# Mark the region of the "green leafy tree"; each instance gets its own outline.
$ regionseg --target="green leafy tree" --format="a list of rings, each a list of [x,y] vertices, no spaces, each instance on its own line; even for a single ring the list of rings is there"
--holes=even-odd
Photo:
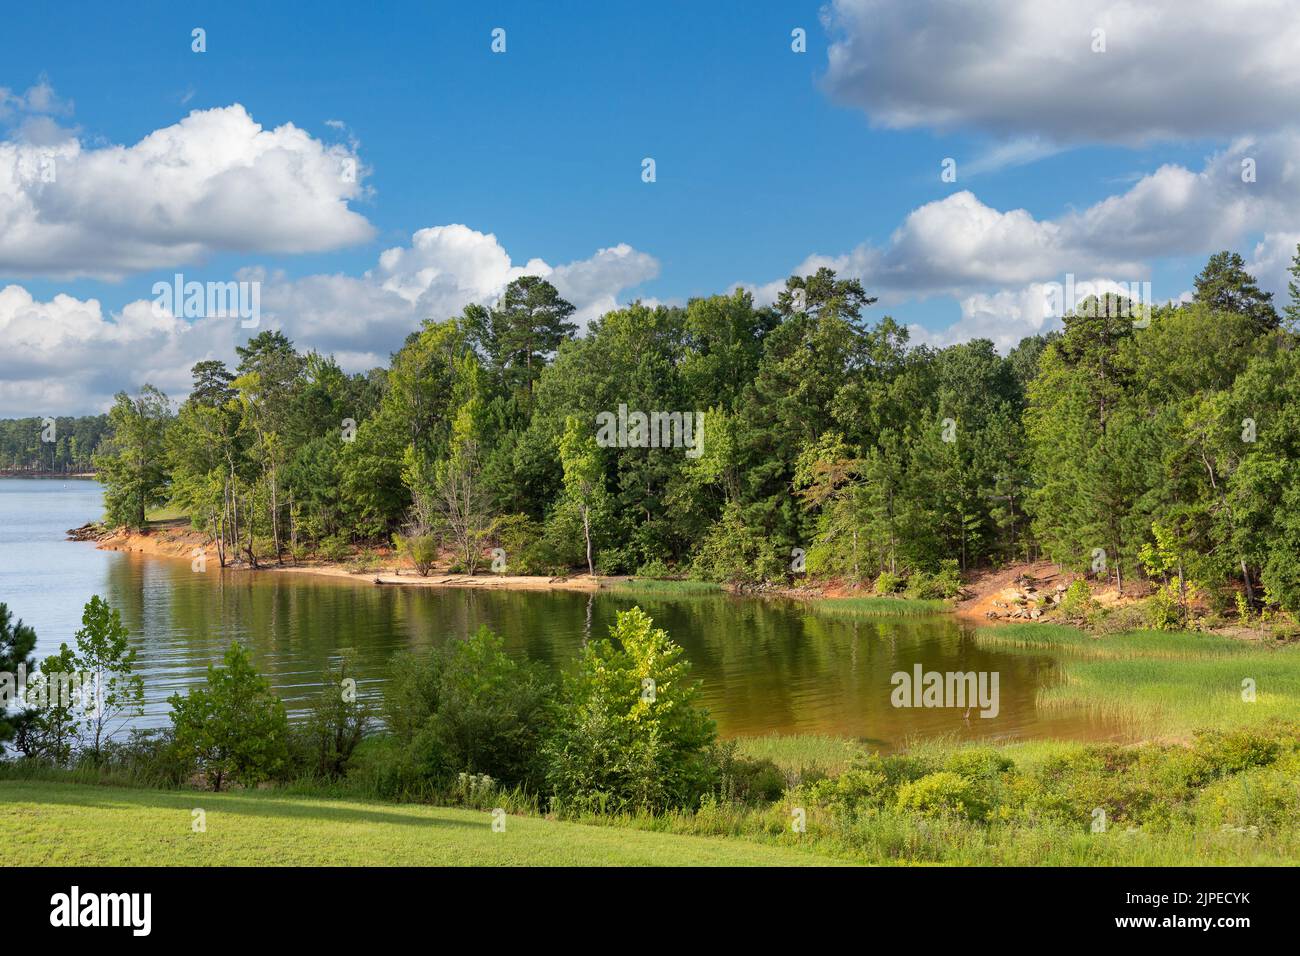
[[[599,456],[599,450],[591,431],[577,417],[570,417],[566,422],[565,430],[559,442],[559,454],[564,473],[565,503],[574,509],[580,518],[585,548],[586,561],[590,575],[596,574],[593,559],[593,524],[605,510],[607,498],[603,483],[604,477]]]
[[[41,662],[39,674],[28,685],[29,703],[34,694],[36,704],[25,714],[15,741],[17,748],[27,757],[48,761],[57,766],[64,766],[70,761],[81,729],[88,701],[76,699],[68,682],[79,670],[75,653],[64,643],[58,653],[47,657]]]
[[[1288,289],[1290,300],[1285,309],[1285,315],[1292,331],[1300,331],[1300,244],[1297,244],[1297,250],[1288,269],[1289,276]]]
[[[83,609],[82,626],[76,633],[76,669],[90,674],[95,686],[95,705],[88,712],[86,720],[87,750],[96,761],[101,757],[103,745],[115,735],[131,717],[143,714],[143,679],[133,672],[137,653],[128,645],[128,631],[121,621],[120,613],[99,596],[93,596]]]
[[[100,479],[105,487],[106,518],[109,524],[139,529],[145,526],[147,509],[166,501],[168,477],[166,467],[165,434],[172,415],[170,402],[162,392],[150,385],[144,385],[134,398],[123,392],[118,393],[109,415],[112,437],[95,461]]]
[[[356,679],[351,675],[352,665],[350,657],[345,655],[336,666],[323,675],[320,689],[310,708],[300,733],[305,745],[309,762],[318,777],[325,779],[340,779],[345,775],[352,757],[373,719],[371,706],[358,695]]]
[[[656,810],[694,807],[715,781],[707,751],[717,737],[713,720],[695,704],[700,684],[689,679],[690,666],[679,647],[638,607],[619,613],[608,640],[594,641],[585,648],[576,669],[564,682],[558,726],[548,747],[548,778],[555,799],[562,810],[600,809],[609,811]]]
[[[278,774],[288,765],[288,726],[284,707],[265,679],[256,672],[244,648],[236,642],[227,651],[222,666],[209,665],[205,686],[191,689],[188,695],[173,694],[170,698],[176,752],[180,758],[203,773],[215,791],[219,791],[229,779],[249,787]]]

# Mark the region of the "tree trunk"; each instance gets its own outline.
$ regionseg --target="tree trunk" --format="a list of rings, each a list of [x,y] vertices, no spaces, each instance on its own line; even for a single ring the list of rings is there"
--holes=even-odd
[[[590,575],[594,577],[594,569],[589,519],[589,509],[584,505],[582,509],[583,522],[587,561]]]

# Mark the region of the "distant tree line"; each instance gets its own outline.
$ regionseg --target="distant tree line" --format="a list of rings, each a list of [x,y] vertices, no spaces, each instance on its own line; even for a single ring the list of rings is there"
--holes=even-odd
[[[570,305],[540,277],[518,278],[495,306],[469,305],[458,317],[425,320],[384,367],[349,376],[329,356],[300,352],[279,332],[262,332],[239,348],[236,368],[211,360],[195,365],[193,392],[177,409],[153,387],[118,396],[109,417],[113,433],[98,457],[111,521],[139,525],[150,506],[170,500],[219,543],[222,561],[257,565],[392,540],[421,572],[450,552],[455,570],[475,571],[490,546],[503,548],[508,571],[674,574],[741,583],[786,579],[801,571],[894,589],[908,579],[1042,556],[1125,587],[1136,578],[1154,581],[1184,609],[1197,591],[1218,600],[1300,608],[1300,352],[1295,349],[1300,289],[1282,317],[1233,253],[1212,256],[1190,302],[1151,308],[1109,296],[1085,300],[1065,316],[1062,330],[1026,338],[1003,357],[986,338],[942,348],[909,344],[907,330],[887,316],[870,323],[863,314],[876,300],[829,269],[789,278],[774,304],[760,308],[745,291],[692,300],[685,306],[632,305],[603,315],[577,336]],[[597,442],[597,419],[620,411],[704,414],[698,448],[656,447],[637,426],[621,429],[618,442]]]
[[[93,470],[93,457],[109,428],[108,415],[79,416],[42,416],[0,420],[0,471],[19,473],[87,473]]]

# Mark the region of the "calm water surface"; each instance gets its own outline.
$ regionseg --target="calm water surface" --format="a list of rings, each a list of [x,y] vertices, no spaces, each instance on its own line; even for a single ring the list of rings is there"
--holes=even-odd
[[[145,682],[147,706],[141,727],[167,723],[167,697],[203,679],[208,664],[219,661],[232,639],[245,643],[292,711],[319,686],[323,671],[346,650],[353,654],[363,695],[379,696],[393,653],[462,638],[485,623],[503,636],[512,652],[564,669],[589,637],[605,637],[616,612],[638,603],[684,647],[695,677],[703,681],[702,699],[725,737],[797,732],[848,735],[893,748],[909,738],[952,734],[963,738],[1108,737],[1110,728],[1084,714],[1038,713],[1034,701],[1039,686],[1058,679],[1053,658],[987,649],[976,642],[970,630],[949,616],[834,621],[808,612],[800,603],[709,595],[664,600],[575,593],[388,587],[308,575],[209,570],[195,574],[187,561],[100,551],[91,544],[65,541],[65,530],[101,516],[100,486],[92,481],[0,479],[0,600],[38,632],[38,659],[73,639],[84,603],[98,593],[123,613]],[[931,671],[998,671],[1002,704],[997,718],[983,719],[951,709],[901,709],[890,706],[891,674],[918,664]]]

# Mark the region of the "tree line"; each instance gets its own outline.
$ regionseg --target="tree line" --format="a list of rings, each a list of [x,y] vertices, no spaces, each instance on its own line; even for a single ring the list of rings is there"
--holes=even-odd
[[[0,471],[16,473],[49,473],[84,474],[93,471],[93,457],[109,428],[107,415],[73,417],[69,416],[30,417],[0,420]]]
[[[908,579],[1044,557],[1126,587],[1142,578],[1165,590],[1176,613],[1194,599],[1300,608],[1300,380],[1295,327],[1300,314],[1300,249],[1284,316],[1232,252],[1210,257],[1191,301],[1154,307],[1109,295],[1087,299],[1068,312],[1059,331],[1027,337],[1003,357],[986,338],[941,348],[913,344],[893,318],[864,318],[875,298],[829,269],[789,278],[774,304],[759,307],[743,289],[671,306],[632,305],[606,313],[578,335],[571,305],[543,278],[518,278],[495,305],[469,305],[456,317],[426,320],[381,369],[347,375],[330,356],[299,352],[281,332],[262,332],[239,347],[235,369],[212,359],[193,366],[193,391],[178,408],[152,386],[117,396],[109,417],[112,434],[97,457],[111,523],[142,526],[148,509],[169,500],[212,536],[223,564],[282,562],[392,541],[421,573],[449,554],[453,570],[475,571],[497,547],[509,572],[679,575],[744,584],[787,579],[801,572],[897,589]],[[702,412],[697,450],[649,440],[639,422],[598,443],[598,419]]]

